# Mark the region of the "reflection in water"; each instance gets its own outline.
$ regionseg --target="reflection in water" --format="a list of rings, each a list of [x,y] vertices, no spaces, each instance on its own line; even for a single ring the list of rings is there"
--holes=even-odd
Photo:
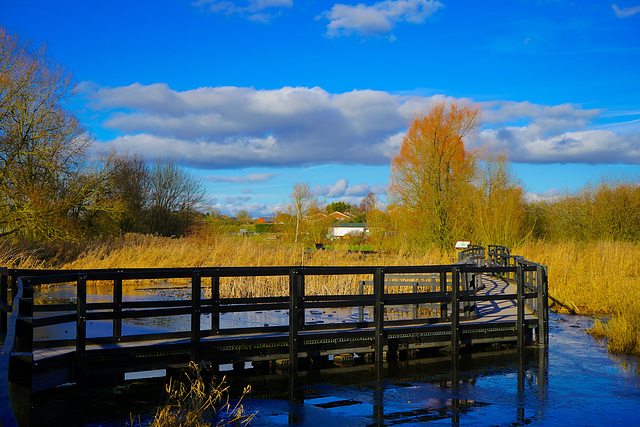
[[[449,425],[523,425],[537,421],[544,414],[547,397],[547,352],[543,349],[519,354],[514,350],[489,352],[455,360],[448,356],[409,360],[385,365],[381,376],[371,364],[309,372],[298,377],[298,391],[290,401],[268,399],[258,393],[244,402],[246,410],[259,412],[252,425],[262,426],[287,424],[322,425],[333,422],[341,426],[392,425],[420,425],[427,422]],[[241,380],[251,380],[253,390],[272,390],[285,385],[270,379],[245,377]]]
[[[430,358],[409,360],[388,364],[380,371],[356,357],[354,366],[301,372],[295,379],[293,393],[289,388],[291,379],[286,375],[257,375],[251,368],[232,378],[232,389],[239,393],[246,384],[252,384],[253,396],[244,402],[245,410],[259,412],[252,426],[296,425],[317,426],[421,425],[426,424],[489,426],[498,425],[640,425],[640,381],[637,357],[611,356],[602,344],[585,333],[591,321],[585,317],[552,315],[550,321],[550,348],[535,348],[522,354],[513,351],[466,355],[456,361],[444,354],[432,354]],[[69,423],[79,425],[119,425],[129,420],[129,414],[141,414],[143,421],[153,414],[153,405],[162,403],[162,384],[135,386],[131,383],[125,392],[120,388],[112,388],[94,400],[88,414],[86,409]],[[255,325],[287,325],[288,311],[273,310],[241,316],[234,314],[221,315],[221,327],[231,328]],[[72,418],[78,398],[54,399],[63,393],[57,388],[35,399],[36,412],[49,414],[48,402],[56,401],[56,412]],[[357,310],[349,312],[306,310],[306,322],[338,322],[357,318]],[[129,328],[169,329],[189,325],[189,318],[180,316],[170,323],[130,323]],[[189,290],[167,289],[157,293],[131,293],[127,298],[178,298]],[[202,328],[209,328],[210,318],[203,315]],[[65,299],[62,295],[52,293],[40,297]],[[91,400],[86,392],[80,398]],[[96,301],[106,296],[95,295]]]

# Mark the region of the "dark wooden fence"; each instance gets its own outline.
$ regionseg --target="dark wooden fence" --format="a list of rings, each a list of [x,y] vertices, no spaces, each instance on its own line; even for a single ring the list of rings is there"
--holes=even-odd
[[[458,355],[461,341],[485,337],[504,337],[512,323],[518,348],[525,348],[529,331],[536,330],[535,342],[548,345],[548,319],[546,271],[542,266],[510,255],[505,247],[490,246],[485,256],[485,248],[473,247],[462,252],[457,264],[430,266],[277,267],[86,270],[67,271],[52,270],[0,269],[0,328],[5,337],[0,363],[0,419],[3,426],[28,425],[30,393],[70,381],[82,383],[86,377],[185,364],[191,361],[211,360],[217,363],[236,363],[250,357],[277,358],[287,353],[290,373],[299,371],[299,354],[318,354],[329,350],[372,351],[375,362],[381,365],[385,350],[405,346],[417,340],[442,345],[443,337],[449,342],[452,355]],[[123,296],[123,281],[152,279],[166,281],[187,279],[190,283],[190,297],[174,301],[124,301]],[[284,276],[289,284],[289,295],[243,298],[221,298],[220,293],[221,279],[233,277],[263,277]],[[491,324],[493,332],[462,324],[475,318],[475,302],[488,300],[515,300],[518,308],[517,320],[501,328]],[[339,276],[343,275],[369,276],[369,280],[362,281],[358,295],[309,295],[305,288],[306,279],[315,276]],[[187,331],[124,335],[122,325],[127,319],[189,315],[191,328]],[[222,313],[267,311],[288,310],[288,325],[222,328],[219,320]],[[305,322],[305,310],[335,308],[372,309],[373,318],[341,323],[312,324]],[[75,303],[34,304],[33,287],[71,282],[76,288]],[[477,295],[480,275],[501,276],[517,284],[517,294]],[[34,328],[75,323],[75,338],[34,340]],[[87,297],[87,284],[93,281],[111,282],[113,298],[111,302],[90,302]],[[87,337],[87,321],[110,320],[113,328],[107,336]],[[417,308],[410,318],[392,319],[386,314],[389,307],[407,305]],[[64,354],[34,363],[34,352],[57,349]],[[525,302],[538,317],[533,322],[525,319]],[[210,327],[202,330],[201,319],[203,315],[210,315]],[[417,316],[417,309],[420,305],[433,308],[425,315]],[[55,364],[69,368],[55,370]],[[47,375],[40,372],[48,367]]]

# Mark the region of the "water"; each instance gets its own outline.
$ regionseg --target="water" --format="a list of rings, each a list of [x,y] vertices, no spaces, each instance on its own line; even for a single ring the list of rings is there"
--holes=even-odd
[[[640,376],[637,357],[609,355],[604,345],[586,333],[592,322],[590,318],[552,314],[550,320],[550,346],[546,349],[534,349],[521,355],[511,350],[498,349],[486,354],[463,357],[454,368],[452,360],[445,353],[429,359],[400,362],[388,365],[382,379],[377,380],[372,365],[304,372],[298,377],[299,387],[292,399],[288,392],[287,375],[253,376],[250,371],[231,380],[233,394],[249,382],[252,386],[252,395],[243,401],[244,410],[257,413],[252,426],[302,425],[306,426],[433,425],[513,426],[520,425],[554,426],[559,425],[591,426],[610,425],[640,425]],[[43,393],[34,399],[34,418],[45,419],[42,425],[50,425],[50,420],[69,425],[121,425],[129,420],[129,414],[140,414],[143,424],[162,400],[163,384],[157,380],[133,381],[117,387],[103,388],[78,395],[71,386]],[[339,312],[307,313],[318,322],[343,317]],[[269,313],[269,322],[281,322],[286,313]],[[82,400],[85,409],[79,410],[78,399]],[[267,323],[263,318],[256,318],[250,321]],[[156,327],[160,325],[136,325],[142,328]],[[235,325],[243,319],[234,319],[229,326]]]

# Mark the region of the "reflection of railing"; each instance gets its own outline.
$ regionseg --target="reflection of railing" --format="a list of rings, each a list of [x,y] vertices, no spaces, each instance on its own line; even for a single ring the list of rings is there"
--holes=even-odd
[[[488,265],[484,262],[484,248],[473,247],[466,250],[457,264],[432,266],[276,267],[90,270],[73,271],[17,270],[0,269],[0,326],[7,337],[3,349],[0,394],[2,425],[28,424],[29,393],[66,382],[84,382],[86,377],[186,364],[190,361],[211,360],[215,363],[238,363],[244,360],[271,359],[288,355],[290,373],[298,372],[300,354],[325,354],[332,351],[373,352],[376,363],[382,363],[385,350],[426,346],[447,346],[455,356],[459,353],[461,343],[516,341],[519,348],[524,348],[532,329],[537,330],[536,341],[547,344],[546,271],[537,264],[491,252]],[[123,301],[123,281],[191,279],[191,297],[169,301]],[[283,276],[289,281],[289,296],[220,298],[220,284],[222,278]],[[308,295],[305,289],[306,279],[318,276],[368,276],[372,279],[363,283],[360,295]],[[265,311],[289,310],[289,325],[245,328],[222,328],[219,316],[224,313]],[[189,315],[191,325],[188,331],[124,335],[122,325],[124,320]],[[312,324],[305,321],[305,310],[371,307],[374,319],[340,323]],[[517,316],[500,322],[471,324],[477,302],[512,300],[517,302]],[[74,282],[76,289],[75,303],[42,305],[33,303],[33,286]],[[503,275],[517,283],[517,294],[478,295],[482,274]],[[75,338],[34,340],[34,328],[75,323]],[[386,317],[387,308],[406,305],[435,307],[434,315],[397,319]],[[113,296],[111,302],[90,302],[87,298],[87,283],[93,281],[112,282]],[[89,321],[110,321],[113,327],[107,336],[91,337],[86,334]],[[56,350],[59,354],[33,364],[34,352]],[[539,319],[525,319],[525,303],[531,300]],[[436,279],[426,293],[417,278]],[[203,314],[211,317],[209,328],[202,329],[201,321]],[[366,285],[371,286],[371,293],[363,293]],[[411,282],[410,291],[406,293],[406,282]],[[12,306],[8,305],[10,289]]]

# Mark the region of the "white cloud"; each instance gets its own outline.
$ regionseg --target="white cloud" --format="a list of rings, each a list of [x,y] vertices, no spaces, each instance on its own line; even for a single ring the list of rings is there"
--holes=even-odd
[[[386,192],[386,185],[383,184],[371,186],[367,183],[350,186],[348,179],[341,178],[334,184],[324,185],[326,186],[316,185],[312,192],[317,195],[335,199],[339,198],[344,201],[347,199],[356,199],[360,200],[365,196],[371,192],[373,192],[378,195],[385,194]]]
[[[283,210],[283,204],[269,205],[258,203],[244,203],[240,202],[232,203],[221,203],[215,200],[210,206],[221,214],[234,217],[240,210],[249,212],[254,219],[260,216],[270,216],[275,213]]]
[[[525,196],[528,202],[533,203],[538,202],[553,201],[557,199],[563,195],[557,188],[552,188],[543,192],[535,193],[526,193]]]
[[[441,96],[398,95],[380,91],[362,90],[333,94],[320,88],[288,87],[272,90],[237,87],[208,87],[184,91],[175,91],[163,84],[147,85],[135,84],[127,87],[107,88],[85,84],[80,87],[90,109],[103,110],[106,116],[103,126],[119,131],[121,135],[110,141],[96,144],[96,151],[103,152],[111,149],[139,153],[150,159],[165,158],[193,167],[206,169],[252,167],[294,167],[330,164],[356,164],[377,165],[388,164],[400,147],[406,126],[416,112],[427,110],[433,102],[453,99]],[[507,151],[515,162],[625,163],[640,164],[640,137],[634,114],[615,116],[616,122],[602,110],[582,108],[575,104],[548,105],[498,100],[481,103],[485,125],[476,143]],[[606,127],[592,123],[603,118],[607,119]],[[254,182],[268,177],[256,176]],[[461,98],[459,102],[473,102]]]
[[[244,183],[250,183],[265,182],[270,180],[279,174],[273,173],[261,173],[259,174],[251,174],[243,176],[231,176],[209,175],[202,178],[206,180],[212,182],[221,182]]]
[[[335,184],[331,185],[331,184],[324,186],[316,185],[313,191],[315,195],[319,195],[330,198],[335,198],[343,196],[348,185],[348,180],[341,178]]]
[[[620,135],[604,130],[590,130],[562,132],[557,134],[545,135],[544,129],[539,129],[534,126],[524,126],[522,127],[509,127],[485,130],[480,133],[479,141],[485,144],[493,150],[506,150],[511,161],[527,163],[573,163],[596,164],[640,164],[640,134]]]
[[[263,11],[281,8],[291,8],[293,5],[293,0],[248,0],[244,1],[238,0],[231,1],[215,0],[198,0],[192,3],[192,4],[203,8],[214,13],[220,13],[228,15],[239,15],[255,21],[268,23],[273,17],[275,13]]]
[[[239,206],[237,205],[242,205],[246,202],[252,200],[252,197],[248,196],[227,196],[229,197],[225,197],[225,204],[230,205],[234,205]]]
[[[616,16],[620,18],[623,18],[635,15],[635,14],[640,13],[640,6],[631,7],[627,8],[620,9],[616,4],[613,4],[612,7]]]
[[[424,23],[426,19],[445,6],[438,1],[432,0],[390,0],[379,2],[372,5],[359,4],[354,6],[339,4],[334,5],[331,9],[320,16],[330,21],[327,27],[327,36],[332,37],[356,33],[365,36],[376,36],[390,33],[397,23],[406,22],[416,24]]]

